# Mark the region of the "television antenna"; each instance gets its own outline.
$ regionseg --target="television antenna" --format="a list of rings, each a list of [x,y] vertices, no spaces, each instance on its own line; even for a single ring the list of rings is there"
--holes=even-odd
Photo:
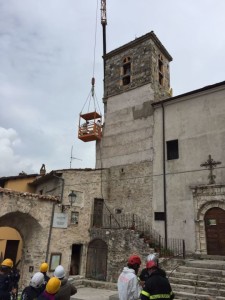
[[[70,168],[71,170],[72,160],[74,160],[74,159],[78,160],[82,161],[83,160],[75,157],[73,157],[73,145],[71,148],[70,164]]]

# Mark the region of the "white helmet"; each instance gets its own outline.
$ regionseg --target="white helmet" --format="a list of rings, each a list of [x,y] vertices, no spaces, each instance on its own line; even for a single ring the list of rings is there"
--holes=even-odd
[[[58,265],[55,270],[54,272],[54,276],[60,279],[61,278],[65,277],[65,271],[63,266],[62,265]]]
[[[148,261],[146,262],[153,261],[157,263],[158,263],[158,253],[152,253],[154,254],[150,254],[148,255],[146,260]]]
[[[30,286],[34,287],[35,288],[39,288],[44,282],[44,275],[40,272],[38,272],[34,274],[30,282]]]

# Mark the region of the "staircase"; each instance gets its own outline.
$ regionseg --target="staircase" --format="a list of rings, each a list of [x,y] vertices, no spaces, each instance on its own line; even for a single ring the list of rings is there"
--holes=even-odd
[[[173,291],[175,295],[175,299],[190,300],[225,300],[225,257],[217,257],[216,261],[213,256],[212,259],[208,259],[209,257],[202,259],[188,259],[184,260],[184,264],[178,266],[175,270],[171,267],[172,271],[167,271],[167,276],[170,282]],[[74,284],[78,289],[84,287],[88,287],[112,290],[115,290],[115,295],[108,298],[111,300],[118,300],[116,283],[100,281],[90,280],[77,275],[78,276],[72,276],[69,278],[70,282]]]
[[[211,260],[207,259],[201,260],[190,259],[186,259],[184,265],[178,267],[175,271],[171,272],[168,271],[167,274],[173,291],[175,295],[175,299],[179,299],[212,300],[225,300],[225,260]],[[221,259],[225,259],[224,257]]]

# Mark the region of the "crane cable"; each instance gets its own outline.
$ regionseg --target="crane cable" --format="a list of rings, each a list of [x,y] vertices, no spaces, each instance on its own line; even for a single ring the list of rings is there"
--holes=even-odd
[[[95,22],[95,26],[94,43],[93,68],[93,70],[91,83],[92,85],[91,90],[82,108],[81,112],[82,112],[85,106],[89,99],[88,108],[88,112],[90,108],[90,104],[92,98],[94,102],[94,107],[96,111],[96,104],[97,102],[98,109],[101,115],[101,112],[97,99],[95,92],[95,70],[96,52],[96,48],[97,34],[97,30],[98,12],[98,0],[97,0],[96,13]]]

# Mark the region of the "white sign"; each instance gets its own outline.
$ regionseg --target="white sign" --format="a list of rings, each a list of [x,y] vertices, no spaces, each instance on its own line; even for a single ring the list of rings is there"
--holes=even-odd
[[[53,223],[53,227],[58,228],[67,228],[68,224],[68,215],[65,213],[54,213]]]

